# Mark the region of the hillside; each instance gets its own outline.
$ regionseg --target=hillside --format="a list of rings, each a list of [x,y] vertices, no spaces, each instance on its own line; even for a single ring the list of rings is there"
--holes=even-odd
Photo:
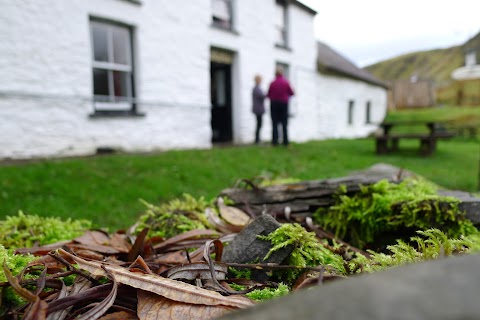
[[[480,47],[480,32],[463,45],[442,49],[437,49],[433,50],[416,52],[403,55],[384,61],[368,66],[365,69],[380,79],[385,80],[404,80],[409,79],[413,76],[417,76],[420,79],[428,79],[433,80],[438,85],[449,81],[453,70],[464,65],[464,53],[467,48],[476,47]]]

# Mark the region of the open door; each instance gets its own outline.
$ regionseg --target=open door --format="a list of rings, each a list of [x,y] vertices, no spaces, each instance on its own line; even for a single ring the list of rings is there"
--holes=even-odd
[[[224,59],[220,62],[214,61],[212,53],[211,70],[211,116],[212,138],[212,143],[227,142],[231,142],[233,139],[232,116],[232,83],[231,79],[232,73],[232,66],[229,62],[233,59]]]

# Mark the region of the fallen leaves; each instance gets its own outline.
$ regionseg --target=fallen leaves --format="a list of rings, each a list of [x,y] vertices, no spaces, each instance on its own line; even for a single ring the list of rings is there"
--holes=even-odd
[[[99,262],[87,261],[70,254],[60,248],[60,253],[72,259],[83,269],[88,271],[92,274],[98,276],[107,276],[110,272],[113,278],[120,283],[139,289],[155,293],[169,299],[192,304],[215,305],[221,305],[236,308],[248,307],[253,304],[250,300],[240,298],[235,296],[231,297],[222,296],[221,294],[182,282],[169,279],[153,274],[144,274],[130,271],[124,268],[114,265],[109,265]]]
[[[215,230],[192,230],[167,239],[157,236],[149,238],[147,227],[135,235],[121,231],[111,234],[98,230],[92,230],[70,241],[64,241],[46,246],[20,249],[16,252],[35,254],[39,257],[28,265],[20,275],[14,277],[4,262],[3,268],[9,283],[0,283],[0,288],[9,286],[28,302],[11,313],[27,319],[52,320],[81,319],[98,319],[102,320],[131,319],[153,320],[162,319],[182,320],[187,319],[212,319],[232,311],[253,306],[254,302],[244,295],[254,290],[264,288],[277,288],[278,284],[271,281],[260,282],[228,276],[229,266],[240,268],[263,269],[293,268],[289,266],[223,263],[222,254],[224,243],[229,242],[249,223],[250,217],[244,212],[224,204],[219,200],[218,212],[207,207],[205,217]],[[314,282],[306,277],[298,286],[307,286]],[[320,282],[323,276],[320,272],[316,281]]]
[[[220,215],[228,224],[238,227],[245,227],[248,223],[250,221],[250,217],[243,211],[235,207],[225,205],[223,198],[219,197],[217,201]]]
[[[217,282],[225,280],[228,266],[223,263],[203,260],[205,252],[209,252],[212,244],[219,260],[223,246],[217,238],[223,234],[213,230],[193,230],[165,240],[157,237],[147,239],[148,230],[146,229],[133,238],[121,232],[110,235],[100,231],[89,231],[69,242],[62,242],[48,246],[19,250],[25,253],[45,254],[34,261],[18,276],[13,276],[5,263],[3,267],[9,285],[28,302],[23,309],[23,318],[44,320],[84,319],[99,319],[103,320],[122,319],[208,319],[219,316],[233,310],[251,306],[255,303],[244,296],[236,295],[225,295],[225,289]],[[71,275],[77,275],[74,283],[68,286],[59,279]],[[197,249],[189,254],[186,248]],[[46,255],[46,249],[56,249]],[[29,280],[33,274],[38,280]],[[220,288],[223,295],[215,291]]]
[[[161,319],[165,320],[194,319],[202,320],[207,319],[212,319],[223,315],[235,309],[224,306],[216,306],[196,304],[191,304],[170,300],[162,296],[157,295],[147,291],[139,290],[138,293],[138,316],[140,320],[152,320]]]

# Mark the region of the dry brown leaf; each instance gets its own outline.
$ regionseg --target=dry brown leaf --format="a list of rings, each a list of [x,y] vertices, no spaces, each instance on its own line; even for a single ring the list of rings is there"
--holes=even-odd
[[[71,308],[72,307],[70,307],[54,312],[50,313],[47,318],[47,320],[61,320],[65,319],[67,315]],[[62,287],[56,299],[61,299],[67,297],[69,293],[69,290],[63,281],[62,282]]]
[[[200,279],[204,280],[208,279],[212,279],[212,275],[209,266],[206,262],[199,262],[195,263],[191,263],[183,265],[170,268],[166,275],[170,279],[180,279],[191,280]],[[226,276],[227,270],[227,265],[222,263],[215,263],[214,266],[215,276],[217,280],[224,280]]]
[[[147,291],[138,290],[138,302],[137,313],[140,320],[204,320],[216,318],[234,310],[235,309],[223,306],[210,306],[184,303],[176,301],[170,300],[166,298]]]
[[[124,253],[128,252],[131,248],[131,245],[128,239],[128,236],[124,234],[116,233],[111,237],[109,244],[116,249],[121,252]]]
[[[250,220],[250,216],[243,211],[235,207],[225,205],[223,199],[224,198],[219,197],[217,202],[220,215],[227,223],[239,227],[243,227],[248,224]]]
[[[163,254],[160,254],[154,259],[155,263],[164,264],[188,263],[186,255],[184,251],[174,251],[176,252],[171,252]]]
[[[139,319],[137,316],[125,311],[119,311],[121,312],[116,312],[109,314],[106,315],[100,318],[99,320],[137,320]]]
[[[84,249],[78,249],[74,251],[78,256],[91,260],[95,260],[100,261],[104,260],[105,256],[95,251]]]
[[[160,243],[155,245],[154,248],[157,252],[163,250],[172,245],[185,240],[208,237],[209,238],[216,237],[220,234],[216,231],[212,230],[205,229],[207,230],[196,229],[194,230],[188,231],[178,235],[170,238]]]
[[[238,226],[232,225],[227,223],[223,220],[210,208],[206,208],[205,213],[209,222],[210,223],[215,226],[215,228],[225,233],[230,233],[234,232],[235,233],[240,231],[244,228]]]
[[[148,234],[149,228],[144,228],[137,236],[133,245],[128,252],[127,262],[128,261],[132,261],[136,259],[137,257],[142,255],[146,238],[147,234]]]
[[[73,244],[69,246],[73,249],[79,248],[89,250],[95,251],[107,254],[125,253],[129,251],[126,244],[123,246],[118,244],[118,238],[114,242],[115,246],[112,245],[112,241],[108,235],[103,232],[94,230],[95,231],[88,231],[81,236],[74,239],[77,244]]]
[[[37,297],[36,301],[30,305],[23,318],[23,320],[45,320],[46,318],[48,306],[47,302],[44,301]]]
[[[13,276],[13,275],[8,267],[6,263],[6,259],[3,262],[3,270],[8,282],[12,287],[15,291],[18,294],[23,298],[30,302],[35,302],[40,298],[34,294],[21,286],[19,281],[17,277]]]
[[[27,266],[34,266],[41,265],[46,267],[44,268],[48,268],[48,272],[51,274],[57,272],[63,272],[65,268],[65,265],[61,263],[60,262],[49,255],[43,255],[45,256],[41,256],[34,260],[30,262]]]
[[[88,231],[81,236],[78,237],[73,240],[77,242],[86,245],[104,245],[108,244],[110,240],[109,236],[105,233],[100,231],[94,230],[92,231]]]
[[[243,308],[253,305],[252,301],[244,297],[238,296],[230,297],[226,297],[216,292],[207,290],[182,282],[168,279],[157,275],[133,273],[124,268],[114,265],[109,265],[102,263],[90,261],[86,261],[78,257],[72,255],[64,250],[60,249],[60,253],[72,259],[78,264],[80,268],[84,269],[97,276],[106,276],[107,274],[105,270],[110,271],[118,282],[129,286],[158,294],[172,300],[193,304],[214,305],[220,305],[229,306],[235,308]]]
[[[26,254],[28,253],[36,255],[45,255],[49,252],[53,250],[56,250],[67,244],[71,243],[70,239],[67,241],[62,241],[42,246],[36,246],[29,248],[20,248],[15,250],[15,253],[20,254]]]
[[[112,290],[106,298],[89,310],[75,319],[82,320],[94,320],[98,319],[103,316],[114,303],[117,296],[118,288],[118,283],[113,275],[108,272],[106,274],[113,282]]]
[[[121,252],[117,250],[117,249],[107,245],[90,244],[90,245],[79,244],[75,244],[71,244],[67,246],[73,251],[82,250],[89,250],[98,252],[103,254],[110,255],[117,254],[121,253]]]

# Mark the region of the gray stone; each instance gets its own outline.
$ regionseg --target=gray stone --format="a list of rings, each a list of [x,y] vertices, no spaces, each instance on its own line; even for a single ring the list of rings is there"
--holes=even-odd
[[[272,247],[271,243],[268,241],[259,239],[257,235],[267,235],[280,227],[280,224],[271,216],[267,214],[262,214],[243,229],[225,249],[223,254],[222,261],[229,263],[281,263],[292,252],[293,247],[282,248],[272,253],[267,260],[263,260]],[[266,280],[265,273],[261,271],[258,275],[254,275],[255,279],[260,280]]]
[[[363,170],[353,172],[350,177],[367,178],[379,180],[386,179],[392,181],[398,181],[410,177],[419,176],[414,173],[405,169],[388,164],[384,163],[377,163]]]
[[[348,279],[333,281],[322,286],[309,289],[267,302],[259,304],[251,308],[228,314],[223,319],[235,320],[258,319],[266,320],[293,319],[349,319],[362,320],[425,319],[439,320],[448,319],[480,319],[480,273],[478,269],[480,265],[480,255],[465,255],[410,265],[372,274],[362,275]]]
[[[480,226],[480,198],[474,196],[468,192],[447,190],[443,190],[438,193],[444,196],[449,196],[454,197],[460,200],[459,209],[465,213],[466,218],[470,220],[476,227]]]

